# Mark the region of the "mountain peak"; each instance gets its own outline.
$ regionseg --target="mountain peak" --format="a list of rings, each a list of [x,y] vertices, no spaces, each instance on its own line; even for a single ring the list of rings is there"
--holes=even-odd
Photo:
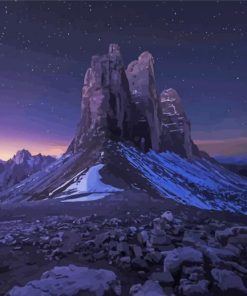
[[[111,55],[120,55],[120,46],[117,44],[113,44],[115,43],[109,45],[109,49],[108,53]]]
[[[154,63],[154,59],[152,55],[149,51],[145,51],[139,55],[138,60],[139,61],[143,62],[143,63],[147,62],[145,63]]]
[[[6,188],[10,187],[18,183],[34,173],[44,168],[53,162],[55,158],[48,156],[44,156],[40,153],[36,155],[32,155],[27,149],[23,149],[16,152],[16,154],[12,158],[5,162],[0,162],[0,190]]]
[[[20,164],[24,162],[30,158],[31,157],[32,157],[31,153],[27,150],[25,149],[21,149],[23,150],[16,151],[18,152],[14,155],[13,160],[16,164]]]
[[[120,52],[120,48],[118,44],[110,44],[108,54],[92,56],[91,67],[87,70],[82,91],[81,109],[82,115],[75,137],[67,151],[77,152],[83,150],[88,143],[96,140],[97,142],[110,140],[125,141],[130,141],[136,146],[145,152],[151,149],[160,152],[168,150],[176,152],[185,157],[190,158],[194,156],[199,156],[199,151],[191,140],[190,133],[190,125],[185,115],[182,107],[181,100],[176,91],[170,88],[162,92],[160,98],[157,94],[154,69],[154,59],[151,53],[147,51],[141,53],[137,60],[132,61],[125,70]]]

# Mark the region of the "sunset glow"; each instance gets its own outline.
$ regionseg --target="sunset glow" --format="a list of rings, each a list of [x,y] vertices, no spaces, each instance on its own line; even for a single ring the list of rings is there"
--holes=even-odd
[[[66,145],[56,146],[58,145],[51,145],[42,143],[38,143],[30,142],[32,143],[22,142],[7,142],[0,145],[0,159],[3,160],[7,160],[13,157],[18,150],[25,149],[29,151],[33,155],[39,154],[40,153],[44,155],[58,156],[62,154],[66,151],[67,147]]]

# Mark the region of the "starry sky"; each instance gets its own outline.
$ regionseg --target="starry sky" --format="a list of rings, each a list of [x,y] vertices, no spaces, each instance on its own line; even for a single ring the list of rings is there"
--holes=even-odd
[[[90,63],[91,55],[107,53],[109,43],[118,43],[121,47],[123,57],[126,65],[145,50],[151,51],[155,59],[156,83],[159,91],[171,87],[176,89],[182,98],[184,106],[192,125],[192,137],[201,149],[208,151],[212,155],[236,155],[247,154],[247,2],[140,2],[61,2],[40,1],[32,2],[9,2],[0,1],[0,159],[9,159],[18,149],[25,148],[34,153],[57,155],[63,153],[73,137],[80,115],[80,105],[83,76]]]

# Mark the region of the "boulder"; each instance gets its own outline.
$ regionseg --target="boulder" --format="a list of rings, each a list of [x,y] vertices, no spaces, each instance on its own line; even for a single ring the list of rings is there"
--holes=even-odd
[[[192,282],[186,279],[181,279],[180,282],[179,289],[180,293],[185,296],[204,296],[209,295],[208,287],[209,283],[207,280],[201,280],[196,283],[194,282]]]
[[[128,255],[129,253],[129,244],[126,242],[119,242],[117,245],[117,251],[122,254],[124,255]]]
[[[25,296],[29,295],[36,296],[51,296],[49,295],[57,296],[61,296],[61,290],[63,296],[74,296],[85,293],[92,295],[99,296],[103,296],[106,292],[111,293],[110,295],[121,295],[121,287],[116,275],[112,271],[101,269],[90,269],[86,267],[80,267],[73,265],[69,265],[67,266],[60,266],[55,267],[51,270],[46,272],[42,275],[40,280],[35,280],[27,283],[25,286],[21,287],[16,286],[7,293],[8,296]]]
[[[103,233],[97,234],[94,240],[95,246],[98,247],[99,247],[110,238],[110,233],[108,232]]]
[[[161,253],[156,251],[156,252],[154,251],[152,252],[151,252],[147,254],[145,254],[147,255],[143,258],[147,261],[151,263],[155,263],[156,264],[160,262],[162,258],[162,254]]]
[[[247,227],[245,226],[234,226],[236,227],[227,228],[223,230],[217,230],[215,233],[215,239],[221,243],[223,244],[227,244],[227,242],[236,244],[240,243],[246,243],[247,233]],[[228,240],[231,239],[230,241]],[[239,236],[239,240],[238,238]]]
[[[191,247],[181,247],[167,252],[167,255],[164,260],[164,270],[165,272],[167,268],[172,274],[174,274],[179,271],[179,270],[182,266],[184,263],[201,264],[203,263],[203,257],[202,252]]]
[[[247,294],[247,290],[241,278],[235,273],[229,270],[215,268],[211,270],[211,274],[216,283],[220,290],[225,291],[225,292],[233,290],[242,292]]]
[[[55,237],[50,240],[50,245],[52,248],[56,248],[62,245],[63,241],[61,237]]]
[[[149,236],[146,230],[142,230],[144,231],[139,232],[137,236],[137,238],[139,242],[139,243],[144,244],[148,244],[149,242]]]
[[[141,257],[137,257],[133,259],[131,263],[132,263],[133,269],[140,270],[148,270],[148,265],[145,259],[139,258]]]
[[[134,285],[130,288],[129,295],[132,296],[166,296],[166,295],[159,284],[156,282],[151,280],[147,280],[143,285],[139,284]]]
[[[158,281],[161,284],[165,286],[168,285],[173,285],[174,283],[174,279],[170,272],[167,270],[168,271],[158,272],[153,272],[150,277],[150,279],[154,281]]]
[[[132,247],[134,255],[136,256],[134,257],[142,257],[143,253],[141,247],[137,245],[133,245]]]
[[[170,211],[165,211],[161,216],[161,218],[169,222],[173,222],[174,218],[172,212]]]

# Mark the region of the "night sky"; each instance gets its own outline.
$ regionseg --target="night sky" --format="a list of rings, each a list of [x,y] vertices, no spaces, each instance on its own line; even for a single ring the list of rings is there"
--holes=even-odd
[[[211,155],[234,155],[247,154],[247,2],[204,3],[186,2],[52,2],[0,2],[0,159],[6,159],[13,155],[19,148],[27,148],[33,153],[41,153],[54,155],[62,153],[73,137],[80,115],[80,106],[82,82],[86,69],[90,66],[90,56],[107,52],[109,43],[118,43],[121,47],[123,57],[126,65],[146,49],[154,55],[156,66],[156,81],[159,92],[168,87],[175,88],[183,99],[184,106],[192,125],[192,136],[202,149],[206,149]]]

